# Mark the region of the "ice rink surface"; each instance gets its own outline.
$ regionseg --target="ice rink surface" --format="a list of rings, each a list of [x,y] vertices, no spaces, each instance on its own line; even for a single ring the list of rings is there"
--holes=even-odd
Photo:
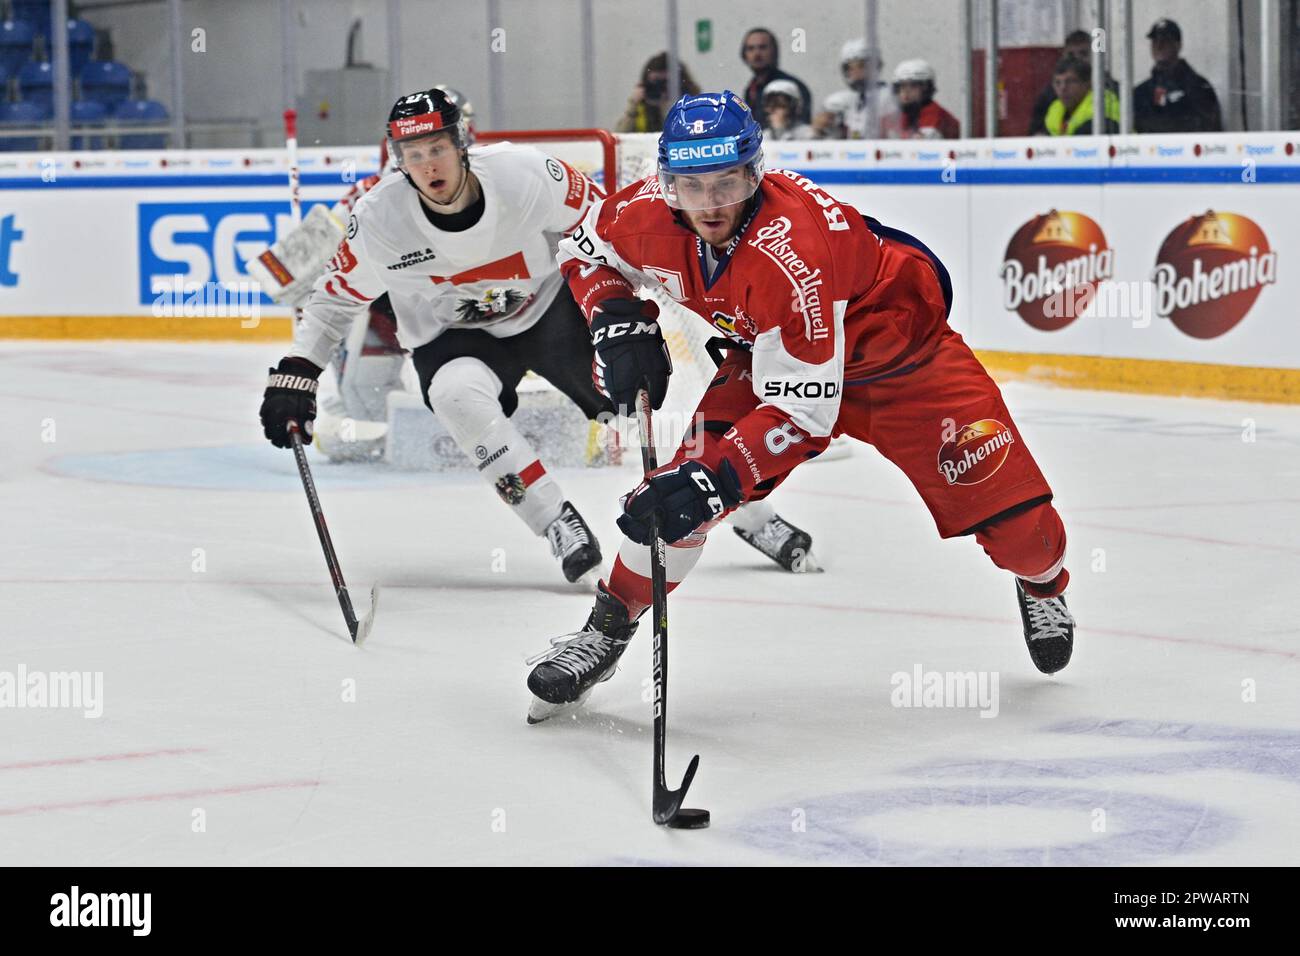
[[[472,472],[430,476],[312,460],[336,546],[361,611],[372,581],[385,589],[373,636],[362,650],[348,643],[290,455],[268,446],[255,419],[265,374],[280,345],[0,344],[0,672],[102,672],[101,717],[76,709],[0,708],[0,863],[9,864],[1270,864],[1300,863],[1300,534],[1300,408],[1005,386],[1010,408],[1053,487],[1069,533],[1070,603],[1079,624],[1073,663],[1053,679],[1034,671],[1024,646],[1012,583],[969,538],[942,542],[910,484],[872,449],[799,469],[774,499],[779,511],[813,533],[826,574],[789,576],[721,528],[693,574],[672,598],[668,774],[674,786],[693,752],[702,762],[687,804],[712,810],[711,830],[671,832],[650,823],[649,627],[578,718],[528,727],[525,658],[583,623],[591,598],[564,584],[548,551]],[[560,472],[563,486],[613,556],[617,497],[636,482],[632,466]],[[895,688],[918,670],[997,676],[994,706],[896,707]]]

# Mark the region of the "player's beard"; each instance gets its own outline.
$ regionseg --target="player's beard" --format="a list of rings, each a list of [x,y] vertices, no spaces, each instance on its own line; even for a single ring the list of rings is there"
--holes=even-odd
[[[741,202],[714,209],[689,211],[682,211],[683,217],[690,228],[705,242],[717,248],[724,248],[738,232],[747,203]]]

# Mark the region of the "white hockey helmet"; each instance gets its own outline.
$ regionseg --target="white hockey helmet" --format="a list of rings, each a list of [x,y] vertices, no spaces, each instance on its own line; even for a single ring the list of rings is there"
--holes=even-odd
[[[864,38],[857,38],[845,42],[841,48],[840,61],[842,68],[850,63],[859,61],[866,62],[873,59],[879,67],[879,52],[870,46]]]
[[[934,84],[935,78],[935,72],[932,66],[923,59],[916,58],[900,62],[895,69],[893,77],[893,83],[913,82]]]
[[[791,79],[775,79],[765,85],[762,91],[762,97],[764,101],[771,95],[786,95],[792,100],[794,110],[798,111],[802,106],[802,97],[798,87]]]

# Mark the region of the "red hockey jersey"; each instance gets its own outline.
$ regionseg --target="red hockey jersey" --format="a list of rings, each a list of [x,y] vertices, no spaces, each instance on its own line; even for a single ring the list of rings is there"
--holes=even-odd
[[[655,176],[631,185],[593,206],[578,229],[561,241],[556,259],[587,319],[602,299],[631,296],[639,285],[662,286],[672,298],[711,323],[720,334],[751,347],[753,388],[760,402],[733,430],[730,439],[743,461],[732,460],[747,493],[758,480],[786,471],[808,455],[824,448],[833,433],[845,387],[914,363],[933,347],[945,323],[946,307],[933,265],[920,249],[876,235],[856,208],[837,200],[805,177],[784,169],[765,174],[754,213],[710,274],[703,245],[665,203]],[[782,454],[796,444],[800,455]]]

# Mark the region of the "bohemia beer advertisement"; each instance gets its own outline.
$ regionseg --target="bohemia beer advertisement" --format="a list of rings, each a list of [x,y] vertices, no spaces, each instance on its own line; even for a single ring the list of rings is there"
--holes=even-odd
[[[1207,340],[1224,334],[1246,318],[1265,286],[1277,280],[1277,254],[1271,250],[1267,237],[1253,220],[1235,213],[1210,211],[1190,218],[1171,231],[1160,248],[1152,278],[1155,288],[1155,313],[1188,335]]]
[[[1279,251],[1275,238],[1297,230],[1294,221],[1275,224],[1257,210],[1248,215],[1232,207],[1198,209],[1182,218],[1170,217],[1167,198],[1158,207],[1136,196],[1131,204],[1107,197],[1108,215],[1089,214],[1064,207],[1044,207],[1007,225],[1002,256],[995,264],[988,256],[972,283],[973,321],[969,337],[977,347],[1014,351],[1090,354],[1265,366],[1288,365],[1300,351],[1300,327],[1288,318],[1286,291],[1269,287],[1287,281],[1288,251]],[[987,301],[996,293],[998,306]]]
[[[1083,213],[1053,210],[1028,221],[1017,230],[1007,247],[1001,272],[1004,308],[1015,312],[1032,327],[1044,331],[1055,331],[1073,322],[1084,309],[1097,285],[1113,276],[1113,253],[1099,224]]]

